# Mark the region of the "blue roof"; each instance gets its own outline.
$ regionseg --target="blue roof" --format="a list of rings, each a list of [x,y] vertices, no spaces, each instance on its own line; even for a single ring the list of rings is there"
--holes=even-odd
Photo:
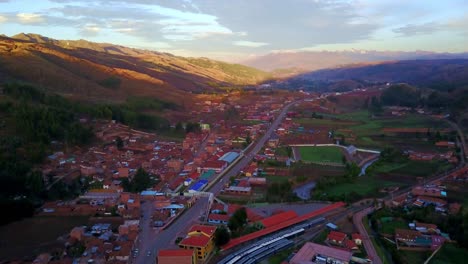
[[[191,186],[189,190],[198,191],[199,191],[209,182],[206,180],[200,180],[195,183],[195,184]]]
[[[172,204],[163,208],[166,209],[183,209],[184,207],[184,205],[180,204]]]
[[[142,191],[141,194],[143,196],[151,196],[164,195],[164,193],[156,192],[157,191],[144,190],[146,191]]]
[[[235,152],[228,152],[226,153],[220,158],[217,160],[225,161],[229,163],[232,163],[239,155],[239,153]]]

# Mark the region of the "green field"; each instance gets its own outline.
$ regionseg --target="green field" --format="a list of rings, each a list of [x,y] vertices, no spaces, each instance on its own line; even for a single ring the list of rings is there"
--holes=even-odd
[[[396,220],[388,222],[383,223],[382,221],[381,226],[380,232],[383,233],[388,234],[392,234],[392,236],[395,232],[395,229],[399,228],[406,229],[408,228],[408,224],[406,222],[399,220]]]
[[[336,185],[332,186],[324,191],[329,196],[335,196],[350,195],[351,193],[355,193],[363,196],[367,196],[376,194],[379,188],[383,188],[384,187],[400,185],[399,183],[388,181],[383,181],[375,178],[375,177],[366,175],[358,178],[355,182],[351,183],[340,183]]]
[[[445,243],[437,254],[433,257],[429,263],[430,264],[443,264],[447,263],[456,264],[461,264],[466,263],[466,257],[468,254],[468,250],[457,246],[457,245],[453,244]]]
[[[20,258],[30,256],[35,256],[41,253],[52,249],[56,247],[63,247],[63,241],[61,242],[57,240],[58,237],[69,234],[69,233],[74,227],[88,224],[88,217],[74,216],[65,216],[63,217],[35,217],[25,219],[0,227],[0,244],[2,245],[0,248],[0,259],[5,260],[11,258]]]
[[[342,153],[340,148],[336,147],[329,146],[325,146],[323,147],[300,147],[299,150],[301,157],[302,160],[306,162],[319,162],[317,163],[323,162],[342,163],[343,154]]]

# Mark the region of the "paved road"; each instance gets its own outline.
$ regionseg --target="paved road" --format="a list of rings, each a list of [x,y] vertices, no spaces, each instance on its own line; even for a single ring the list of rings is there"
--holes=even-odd
[[[185,231],[193,224],[195,223],[204,212],[208,202],[208,198],[200,197],[198,201],[190,208],[185,212],[168,227],[163,230],[155,230],[151,227],[149,222],[147,223],[144,221],[141,226],[142,230],[140,236],[139,250],[140,252],[134,263],[142,264],[151,263],[155,263],[155,256],[159,249],[163,249],[178,248],[174,240],[179,236],[185,235]],[[151,202],[146,202],[142,208],[144,216],[152,210],[152,206],[147,206]],[[152,252],[150,257],[146,256],[148,251]]]
[[[228,171],[224,175],[216,184],[212,185],[208,191],[213,192],[211,193],[217,194],[223,187],[224,183],[228,182],[231,176],[235,176],[245,167],[251,162],[253,158],[265,144],[271,136],[281,123],[286,114],[290,107],[299,102],[292,102],[287,104],[279,114],[275,120],[270,126],[266,132],[254,145],[248,152],[244,154],[240,161],[239,161]]]
[[[200,197],[198,201],[190,208],[189,208],[177,219],[168,227],[158,233],[158,230],[154,230],[150,225],[150,221],[145,220],[146,215],[151,216],[153,209],[151,203],[147,202],[142,208],[143,216],[143,222],[141,226],[142,230],[140,234],[140,242],[138,242],[139,254],[133,263],[142,264],[151,263],[155,263],[155,255],[159,249],[170,248],[176,248],[175,239],[179,236],[184,235],[184,231],[199,219],[206,211],[208,204],[208,198],[204,198]],[[293,102],[286,105],[264,135],[254,145],[248,152],[244,154],[236,164],[228,171],[224,175],[221,179],[208,190],[215,194],[223,189],[223,184],[228,181],[230,176],[235,176],[239,173],[241,169],[248,165],[258,151],[264,146],[266,142],[281,123],[289,108],[297,102]],[[151,251],[151,256],[147,256],[147,251]]]
[[[364,226],[362,219],[374,210],[373,207],[369,207],[353,215],[353,221],[355,226],[358,230],[362,237],[362,242],[365,248],[369,258],[370,259],[372,260],[374,264],[382,264],[382,262],[377,253],[373,245],[368,233]]]

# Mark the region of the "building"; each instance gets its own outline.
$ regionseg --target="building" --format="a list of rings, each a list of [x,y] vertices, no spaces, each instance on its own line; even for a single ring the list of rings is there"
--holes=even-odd
[[[223,224],[227,225],[229,220],[230,216],[226,214],[221,214],[213,213],[209,215],[207,221],[208,219],[208,223],[215,224]]]
[[[252,189],[253,188],[249,187],[231,186],[229,187],[224,189],[224,193],[234,195],[251,195],[252,193]]]
[[[326,240],[328,243],[340,246],[346,246],[347,236],[345,233],[335,231],[331,231],[328,235]]]
[[[197,259],[194,250],[180,249],[168,249],[164,250],[159,250],[157,257],[157,263],[160,264],[195,264],[197,263]]]
[[[226,168],[228,164],[226,161],[217,160],[213,160],[211,161],[207,161],[204,166],[203,169],[205,171],[212,170],[216,172],[216,173],[220,173],[222,171]]]
[[[357,245],[359,246],[362,245],[362,236],[358,233],[353,233],[352,235],[352,239],[356,244]]]
[[[304,264],[323,263],[346,264],[350,263],[351,258],[353,253],[349,251],[330,247],[314,243],[307,242],[292,258],[289,263],[292,264]]]
[[[210,255],[214,248],[214,235],[216,227],[212,226],[200,225],[193,225],[190,229],[186,237],[179,243],[179,247],[190,250],[194,250],[196,255],[197,259],[202,261],[206,260],[209,255]]]

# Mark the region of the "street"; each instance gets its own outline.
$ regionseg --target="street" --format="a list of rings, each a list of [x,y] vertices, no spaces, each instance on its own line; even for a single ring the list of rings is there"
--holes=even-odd
[[[132,263],[142,264],[151,263],[155,263],[157,251],[160,249],[178,248],[174,240],[179,236],[183,236],[186,229],[198,222],[199,218],[204,215],[207,210],[208,202],[208,198],[204,197],[200,197],[196,203],[190,208],[189,208],[177,219],[165,229],[158,232],[153,229],[151,222],[151,215],[153,211],[152,203],[147,202],[142,205],[142,211],[143,217],[140,225],[141,231],[135,248],[139,248],[139,253]],[[244,154],[236,164],[228,171],[208,190],[215,194],[219,193],[223,187],[223,182],[228,182],[231,176],[235,176],[246,166],[250,163],[254,156],[264,145],[279,125],[280,125],[288,110],[296,102],[292,102],[286,105],[264,135],[256,142],[249,152]],[[151,251],[151,255],[147,256],[147,251]]]

